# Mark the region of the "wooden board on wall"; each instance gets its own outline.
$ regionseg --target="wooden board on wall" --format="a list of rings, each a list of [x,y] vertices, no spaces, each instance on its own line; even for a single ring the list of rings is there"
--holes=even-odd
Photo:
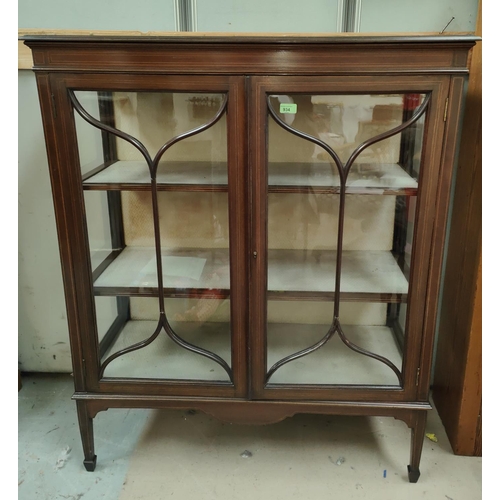
[[[454,202],[451,223],[447,261],[445,273],[434,382],[433,398],[455,454],[481,456],[481,451],[482,349],[482,312],[481,289],[482,283],[481,260],[481,170],[482,162],[481,139],[482,134],[481,119],[482,86],[481,81],[482,58],[481,41],[473,49],[469,82],[458,165]],[[479,2],[477,34],[481,36],[481,2]]]

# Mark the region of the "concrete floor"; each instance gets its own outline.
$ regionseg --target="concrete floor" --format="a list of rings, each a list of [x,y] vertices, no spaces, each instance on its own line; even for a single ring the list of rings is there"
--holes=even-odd
[[[109,500],[171,499],[286,499],[317,500],[337,498],[344,499],[384,499],[475,500],[481,498],[481,458],[459,457],[453,455],[437,413],[430,412],[426,431],[437,434],[438,443],[425,439],[421,468],[422,476],[417,484],[408,484],[406,474],[409,452],[410,433],[405,424],[391,418],[341,417],[299,415],[271,426],[241,426],[224,424],[204,414],[177,411],[115,410],[100,413],[94,421],[97,467],[94,473],[87,473],[82,466],[82,452],[74,402],[70,400],[73,390],[71,376],[23,376],[23,388],[19,394],[19,476],[18,499],[23,500],[67,499],[72,500],[105,498]]]

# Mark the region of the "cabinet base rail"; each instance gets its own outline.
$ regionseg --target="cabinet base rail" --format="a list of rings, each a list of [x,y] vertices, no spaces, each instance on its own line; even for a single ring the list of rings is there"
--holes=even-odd
[[[276,423],[299,413],[359,416],[386,416],[401,420],[411,429],[411,439],[410,462],[408,466],[408,475],[410,483],[416,483],[420,475],[419,467],[425,433],[427,411],[432,408],[429,402],[394,402],[306,401],[301,402],[211,398],[185,398],[160,396],[124,395],[77,392],[72,396],[76,403],[84,453],[84,465],[87,471],[94,471],[96,467],[96,456],[94,451],[93,418],[101,411],[120,408],[125,409],[135,408],[154,409],[199,410],[226,423],[253,425],[260,425]]]

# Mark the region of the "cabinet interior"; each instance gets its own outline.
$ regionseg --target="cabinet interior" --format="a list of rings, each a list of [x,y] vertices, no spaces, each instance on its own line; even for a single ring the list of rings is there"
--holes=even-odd
[[[267,363],[270,368],[273,363],[320,340],[332,323],[341,183],[337,167],[323,147],[291,134],[269,116],[267,124],[268,142],[268,250]],[[387,358],[401,370],[411,252],[412,216],[416,204],[423,119],[413,127],[369,147],[358,156],[347,178],[341,280],[341,320],[352,341],[363,348]],[[231,364],[230,257],[229,240],[227,140],[225,114],[214,126],[171,147],[158,163],[157,182],[166,314],[173,328],[187,341],[214,352]],[[158,296],[150,169],[139,151],[129,143],[92,127],[75,114],[93,272],[99,339],[103,339],[117,313],[117,300],[126,301],[128,323],[102,353],[104,358],[150,336],[158,320]],[[142,141],[152,158],[167,140],[208,122],[220,107],[223,95],[161,92],[78,92],[74,93],[90,115]],[[363,141],[401,125],[408,115],[408,95],[305,95],[270,96],[271,104],[278,113],[280,102],[296,101],[298,113],[280,115],[292,128],[314,136],[331,146],[343,163]],[[271,383],[399,385],[394,372],[376,360],[356,354],[335,337],[321,350],[286,365],[274,374]],[[213,380],[227,382],[229,377],[217,363],[181,348],[165,335],[146,348],[124,355],[110,363],[104,376],[113,377]],[[118,213],[121,244],[113,243],[111,204]],[[103,150],[103,138],[113,145],[112,152]]]

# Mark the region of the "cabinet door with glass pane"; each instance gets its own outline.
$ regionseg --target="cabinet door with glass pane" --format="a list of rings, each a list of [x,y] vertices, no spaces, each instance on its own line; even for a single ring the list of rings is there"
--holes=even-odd
[[[266,77],[255,79],[253,134],[258,146],[251,162],[254,181],[252,296],[251,329],[253,350],[260,354],[253,359],[253,388],[259,396],[271,398],[333,398],[402,400],[414,397],[420,352],[433,225],[443,123],[434,116],[444,111],[449,77],[414,78],[369,77],[340,77],[298,78]]]
[[[244,113],[243,79],[230,77],[152,77],[82,75],[64,79],[78,154],[77,163],[85,224],[84,234],[90,257],[93,329],[87,332],[86,346],[94,346],[98,354],[88,353],[90,384],[107,391],[136,391],[139,386],[142,393],[151,393],[234,396],[246,393],[246,358],[245,339],[246,297],[244,207],[244,124],[240,123]]]

